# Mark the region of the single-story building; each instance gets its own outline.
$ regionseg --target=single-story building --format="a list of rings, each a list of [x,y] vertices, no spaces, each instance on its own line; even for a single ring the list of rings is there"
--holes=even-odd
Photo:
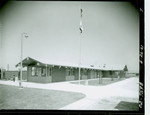
[[[3,79],[7,80],[11,80],[15,77],[17,77],[19,81],[20,79],[20,72],[18,71],[3,71]],[[26,80],[27,78],[27,71],[22,71],[22,80]]]
[[[19,71],[15,70],[11,70],[1,69],[1,75],[0,79],[5,80],[13,80],[16,76],[19,81],[20,79],[20,71],[18,70]],[[27,77],[27,72],[28,71],[24,70],[22,72],[22,80],[26,81]]]
[[[27,81],[31,82],[44,83],[58,82],[63,81],[68,81],[79,80],[79,66],[63,65],[52,64],[44,63],[35,59],[34,59],[30,57],[26,57],[22,62],[23,67],[27,67]],[[103,67],[86,66],[82,66],[80,67],[81,73],[80,79],[82,80],[86,79],[90,79],[102,77],[118,77],[118,74],[120,77],[124,77],[124,69],[115,69]],[[18,67],[20,66],[20,63],[19,63],[15,66]]]

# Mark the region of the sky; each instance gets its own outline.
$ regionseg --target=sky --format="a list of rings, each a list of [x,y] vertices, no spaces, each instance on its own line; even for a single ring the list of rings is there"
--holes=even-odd
[[[0,11],[0,50],[1,54],[0,59],[0,66],[7,69],[9,64],[9,70],[16,70],[15,65],[20,62],[21,48],[21,35],[23,32],[27,33],[29,37],[27,39],[23,38],[23,58],[30,57],[41,60],[46,60],[50,63],[56,64],[75,65],[79,64],[79,51],[80,38],[81,40],[81,65],[104,65],[104,64],[113,66],[120,65],[127,65],[129,71],[134,72],[139,72],[139,13],[130,3],[126,2],[88,2],[50,1],[9,1]],[[80,35],[79,27],[80,21],[80,8],[84,9],[83,10],[83,16],[82,21],[84,30],[81,36]]]

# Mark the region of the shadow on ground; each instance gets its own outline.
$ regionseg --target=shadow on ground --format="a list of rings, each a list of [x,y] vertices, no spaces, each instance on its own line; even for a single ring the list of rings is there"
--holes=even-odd
[[[139,110],[139,108],[138,103],[130,102],[124,101],[120,101],[120,102],[115,108],[115,109],[122,110]]]

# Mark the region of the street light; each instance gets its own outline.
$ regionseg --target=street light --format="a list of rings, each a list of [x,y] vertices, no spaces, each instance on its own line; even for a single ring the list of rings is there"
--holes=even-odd
[[[27,33],[22,33],[21,36],[21,58],[20,71],[20,80],[19,85],[21,89],[22,87],[22,64],[23,52],[23,40],[24,36],[26,39],[28,37]]]

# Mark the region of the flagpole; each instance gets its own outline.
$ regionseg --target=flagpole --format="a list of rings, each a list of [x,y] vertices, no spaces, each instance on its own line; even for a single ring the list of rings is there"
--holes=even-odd
[[[79,84],[80,86],[80,82],[81,72],[81,32],[80,34],[80,38],[78,39],[80,39],[79,52]]]
[[[82,23],[82,13],[83,11],[81,7],[81,3],[80,5],[80,25],[79,29],[80,31],[80,35],[79,40],[80,38],[79,43],[80,41],[79,46],[79,86],[80,84],[80,80],[81,78],[80,79],[81,75],[81,44],[82,34],[81,36],[83,29],[82,25],[83,27]]]

